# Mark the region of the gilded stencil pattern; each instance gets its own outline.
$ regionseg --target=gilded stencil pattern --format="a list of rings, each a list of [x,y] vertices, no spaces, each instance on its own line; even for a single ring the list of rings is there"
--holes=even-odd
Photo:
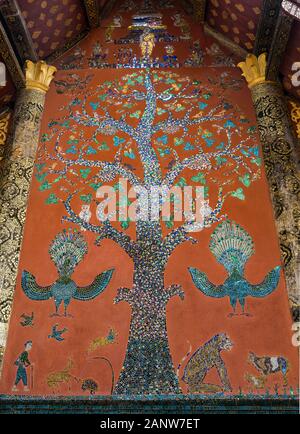
[[[261,1],[259,0],[253,1],[246,4],[240,1],[228,2],[224,8],[224,2],[219,0],[209,0],[208,3],[207,19],[209,25],[224,34],[236,43],[242,46],[248,50],[252,50],[254,46],[257,23],[257,17],[261,12]]]
[[[12,150],[13,154],[17,154],[34,157],[39,138],[39,131],[45,96],[42,92],[31,89],[31,90],[24,89],[19,99],[19,103],[15,110],[13,122],[15,126],[14,131],[13,149]]]
[[[12,113],[8,112],[0,119],[0,161],[3,159],[5,146],[7,137],[9,121]]]
[[[44,0],[40,2],[35,2],[35,14],[32,13],[32,0],[19,0],[19,5],[33,41],[33,45],[40,58],[45,58],[66,42],[70,41],[86,28],[86,21],[83,3],[78,0],[72,0],[50,1]]]
[[[300,105],[296,103],[291,101],[291,105],[292,107],[291,112],[291,116],[292,120],[295,124],[296,132],[298,138],[300,138]]]

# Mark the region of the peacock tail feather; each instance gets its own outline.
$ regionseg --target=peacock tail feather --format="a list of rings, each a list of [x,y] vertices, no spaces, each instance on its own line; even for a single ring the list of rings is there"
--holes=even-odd
[[[235,268],[242,276],[244,269],[244,267],[247,261],[254,253],[254,244],[250,235],[238,224],[232,221],[225,221],[218,225],[212,234],[209,246],[211,251],[216,258],[218,262],[222,264],[230,274]]]
[[[68,231],[64,230],[55,237],[50,246],[49,251],[50,256],[57,268],[60,275],[63,276],[70,276],[73,272],[75,268],[87,253],[88,249],[86,240],[80,232],[70,230]]]

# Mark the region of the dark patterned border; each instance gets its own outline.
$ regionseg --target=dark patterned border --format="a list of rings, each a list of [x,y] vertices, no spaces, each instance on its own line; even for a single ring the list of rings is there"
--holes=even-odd
[[[83,0],[83,1],[88,19],[89,24],[90,28],[96,28],[99,24],[99,1],[97,0]]]
[[[14,396],[0,395],[0,414],[103,414],[208,414],[298,414],[299,404],[297,398],[288,398],[279,397],[266,399],[254,397],[252,398],[228,397],[224,397],[205,398],[193,395],[178,396],[146,397],[127,398],[121,397],[58,397],[53,398],[35,397],[18,397]]]
[[[3,17],[8,31],[8,35],[13,44],[15,49],[18,54],[21,61],[22,65],[24,65],[26,60],[38,61],[38,56],[34,47],[32,39],[18,4],[16,0],[3,0],[0,4],[0,12]]]
[[[274,34],[271,47],[269,52],[267,69],[266,74],[266,79],[274,81],[278,79],[279,71],[286,52],[289,39],[292,27],[293,22],[293,18],[281,11],[278,17]]]
[[[255,44],[253,53],[257,56],[265,52],[270,52],[270,50],[277,21],[278,17],[281,7],[281,1],[268,0],[264,0],[262,6],[262,12],[260,18],[257,31],[256,36]]]

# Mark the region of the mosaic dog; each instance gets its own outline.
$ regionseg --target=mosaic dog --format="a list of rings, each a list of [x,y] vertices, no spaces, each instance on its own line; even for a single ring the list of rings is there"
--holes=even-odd
[[[279,356],[269,357],[271,356],[266,356],[258,357],[255,353],[251,352],[249,354],[249,361],[262,375],[267,376],[278,372],[282,373],[284,380],[284,384],[287,385],[287,375],[289,368],[289,364],[288,360],[283,357]]]

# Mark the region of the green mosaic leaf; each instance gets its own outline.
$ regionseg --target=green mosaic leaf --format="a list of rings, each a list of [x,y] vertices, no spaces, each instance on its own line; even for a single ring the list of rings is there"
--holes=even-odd
[[[239,177],[239,180],[247,187],[249,187],[251,184],[251,180],[250,175],[251,174],[247,173],[242,177]]]
[[[169,229],[170,229],[174,226],[174,222],[170,220],[165,222],[165,226]]]
[[[141,111],[139,110],[135,112],[130,114],[129,116],[132,118],[135,118],[139,119],[141,114]]]
[[[43,173],[39,173],[35,174],[35,176],[38,182],[43,182],[45,179],[47,175],[47,173],[45,172]]]
[[[45,166],[45,163],[39,163],[35,165],[36,168],[39,173]]]
[[[106,151],[110,149],[106,142],[104,142],[97,148],[101,151]]]
[[[91,169],[87,168],[89,169],[80,169],[80,174],[83,179],[86,179],[87,178],[91,171]]]
[[[238,188],[237,190],[231,193],[232,196],[239,199],[240,200],[245,200],[245,196],[243,188]]]
[[[175,185],[182,187],[187,186],[187,182],[185,178],[183,177],[180,178],[180,179]]]
[[[60,201],[59,200],[55,194],[53,193],[51,193],[48,197],[45,202],[47,204],[56,204]]]
[[[80,200],[85,203],[91,203],[92,199],[92,195],[90,194],[86,195],[82,195],[80,196]]]
[[[219,165],[221,165],[227,162],[227,158],[219,156],[217,156],[216,159],[216,163]]]
[[[46,181],[42,183],[39,188],[40,191],[43,191],[51,189],[51,184],[47,181]]]
[[[262,162],[262,159],[259,157],[255,157],[257,158],[252,158],[252,159],[251,161],[258,166],[261,166]]]
[[[44,142],[49,141],[49,137],[48,134],[43,134],[41,138],[41,141]]]
[[[191,180],[194,182],[199,183],[204,185],[205,183],[206,185],[206,181],[204,173],[200,172],[197,175],[192,177]]]
[[[93,190],[97,191],[100,186],[102,186],[102,185],[101,181],[100,183],[93,183],[89,184],[92,189],[93,187]]]
[[[126,230],[127,228],[128,230],[129,226],[130,220],[129,219],[125,221],[120,222],[122,223],[121,224],[122,229]]]

